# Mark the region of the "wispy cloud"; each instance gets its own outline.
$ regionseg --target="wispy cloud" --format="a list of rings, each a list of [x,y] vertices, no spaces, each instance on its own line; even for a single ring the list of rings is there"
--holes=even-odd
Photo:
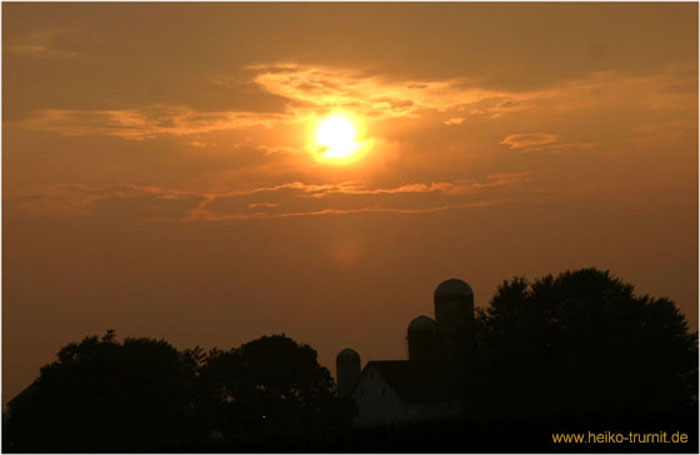
[[[507,146],[512,150],[523,152],[542,152],[557,153],[565,151],[582,150],[588,150],[596,148],[601,145],[601,141],[575,142],[561,142],[559,135],[548,133],[518,133],[509,135],[502,140],[499,144]]]
[[[462,124],[464,119],[460,117],[454,117],[456,118],[451,118],[443,122],[444,124],[449,126],[452,125],[457,125]]]
[[[153,186],[123,185],[97,188],[78,184],[62,184],[49,187],[6,200],[9,206],[18,208],[31,215],[68,216],[88,217],[98,214],[108,214],[112,217],[126,216],[132,218],[136,214],[145,221],[160,220],[180,220],[205,200],[208,196],[173,190],[167,190]]]
[[[33,215],[78,216],[106,216],[123,220],[158,221],[189,221],[276,218],[294,216],[311,216],[365,212],[381,212],[403,214],[429,213],[458,207],[481,206],[495,203],[508,198],[509,187],[529,182],[529,173],[491,174],[483,180],[463,180],[450,182],[413,183],[394,187],[368,187],[360,182],[344,182],[336,184],[309,184],[301,182],[292,182],[280,185],[219,194],[176,191],[156,187],[129,185],[114,187],[96,188],[80,185],[59,185],[9,200],[9,204]]]
[[[508,110],[508,106],[524,108],[524,103],[534,95],[485,89],[464,79],[452,79],[433,81],[409,80],[396,80],[347,69],[289,63],[265,65],[252,65],[247,68],[256,73],[253,80],[268,92],[289,99],[295,111],[302,113],[334,108],[348,109],[368,117],[379,118],[416,117],[424,110],[443,112],[460,109],[475,115],[500,115]]]
[[[626,103],[632,103],[627,111],[644,114],[679,112],[697,109],[697,101],[692,88],[697,86],[697,76],[682,69],[670,68],[657,75],[633,76],[611,72],[593,73],[584,78],[537,90],[526,91],[498,90],[481,87],[477,82],[463,79],[419,80],[384,76],[361,70],[296,63],[272,63],[247,66],[233,81],[213,79],[209,82],[235,90],[241,85],[254,85],[263,92],[280,97],[286,102],[284,112],[202,111],[183,105],[162,104],[111,110],[79,110],[57,109],[37,111],[33,117],[12,124],[31,129],[49,131],[68,136],[94,135],[111,136],[134,140],[142,140],[164,136],[196,136],[185,138],[191,146],[198,147],[211,142],[201,136],[212,132],[247,130],[258,127],[274,129],[276,134],[257,137],[259,147],[299,151],[305,147],[291,131],[299,131],[308,125],[310,120],[335,109],[346,109],[369,122],[382,121],[382,127],[392,129],[390,121],[417,120],[427,127],[483,124],[492,121],[495,127],[503,128],[500,144],[519,151],[532,151],[545,148],[550,151],[565,148],[554,124],[561,125],[569,115],[590,116],[594,113],[613,111]],[[524,112],[546,127],[535,127],[533,132],[516,132],[508,134],[507,118],[521,116]],[[600,139],[593,131],[584,136],[584,145],[594,144]],[[635,115],[626,115],[620,118],[633,126]],[[499,143],[495,136],[492,145]],[[622,128],[618,134],[626,134]]]
[[[190,219],[201,219],[210,220],[276,218],[294,216],[310,216],[367,212],[380,212],[404,214],[428,213],[460,207],[481,206],[501,201],[506,195],[498,190],[528,182],[528,173],[490,175],[482,181],[468,180],[448,182],[414,183],[394,187],[370,188],[359,182],[344,182],[336,184],[307,184],[300,182],[211,196],[192,212]]]
[[[531,107],[530,100],[543,95],[531,93],[526,94],[482,89],[463,80],[425,81],[408,80],[396,81],[345,69],[292,64],[249,65],[250,83],[256,84],[265,92],[283,97],[287,100],[285,113],[257,113],[242,111],[197,111],[187,106],[163,104],[126,109],[102,110],[79,110],[55,109],[38,111],[33,118],[16,123],[26,128],[51,131],[67,136],[94,135],[114,136],[139,140],[165,135],[189,135],[259,126],[272,127],[303,122],[310,116],[320,115],[335,109],[347,109],[367,119],[420,118],[428,111],[449,116],[443,121],[447,124],[458,124],[463,116],[482,116],[493,118]],[[211,82],[222,85],[221,81],[217,79]],[[222,84],[235,89],[236,85]]]
[[[509,135],[500,142],[500,144],[505,145],[512,149],[531,149],[538,146],[546,145],[556,143],[558,140],[558,136],[550,133],[518,133]]]
[[[78,56],[75,44],[79,38],[79,34],[77,30],[70,28],[52,28],[52,29],[37,31],[31,34],[21,41],[16,41],[4,44],[3,47],[4,51],[23,57],[40,58],[44,57],[57,58],[72,58]]]
[[[24,126],[31,129],[38,129],[56,132],[66,136],[95,135],[114,136],[130,139],[140,140],[165,135],[187,135],[200,134],[222,130],[230,130],[255,126],[269,127],[281,116],[274,114],[262,114],[243,112],[199,112],[185,106],[155,105],[143,109],[123,110],[42,110],[34,118],[20,122]],[[202,141],[196,141],[191,144],[199,147]]]

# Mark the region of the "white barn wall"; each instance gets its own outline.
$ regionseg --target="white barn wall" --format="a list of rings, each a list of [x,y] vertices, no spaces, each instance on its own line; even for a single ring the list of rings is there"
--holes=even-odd
[[[385,380],[381,376],[377,371],[370,367],[364,373],[354,390],[352,396],[357,406],[358,414],[355,419],[355,424],[362,426],[400,421],[408,419],[410,414],[410,409],[404,405],[398,396]]]

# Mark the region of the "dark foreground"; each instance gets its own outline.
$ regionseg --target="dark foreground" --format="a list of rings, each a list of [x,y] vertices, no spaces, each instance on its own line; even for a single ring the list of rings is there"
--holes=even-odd
[[[113,331],[64,346],[30,386],[9,401],[3,420],[3,449],[7,452],[320,452],[324,453],[399,452],[609,452],[698,452],[698,334],[689,332],[687,320],[671,300],[634,295],[634,287],[598,269],[583,269],[529,282],[521,277],[503,283],[488,306],[462,325],[475,330],[446,338],[422,338],[426,354],[448,345],[451,358],[425,356],[431,381],[416,381],[415,368],[398,377],[404,403],[421,402],[438,390],[442,399],[460,404],[464,414],[451,421],[366,429],[352,427],[358,404],[350,395],[341,397],[328,369],[318,363],[317,351],[282,334],[265,336],[228,350],[177,349],[166,341],[147,338],[118,339]]]
[[[698,453],[698,422],[697,411],[653,416],[598,416],[587,418],[530,419],[526,420],[513,419],[487,422],[474,422],[464,421],[409,425],[367,429],[338,430],[321,434],[314,433],[289,435],[271,434],[269,438],[246,438],[243,434],[238,440],[197,447],[167,448],[176,451],[255,452],[376,452],[432,453],[449,452],[461,453],[534,452],[638,452]],[[637,440],[641,438],[648,443],[618,443],[613,441],[618,433],[630,438],[630,432],[636,433],[631,436]],[[559,435],[572,438],[582,434],[585,442],[576,443],[552,441]],[[675,433],[688,435],[684,443],[673,443],[671,439]],[[661,432],[666,432],[667,443],[653,443],[664,439]]]
[[[335,427],[320,431],[310,428],[304,432],[292,432],[274,428],[254,433],[241,433],[226,440],[214,438],[200,441],[166,443],[158,446],[127,447],[118,443],[87,447],[80,444],[79,431],[73,447],[64,452],[167,452],[278,453],[282,452],[343,453],[376,453],[399,452],[411,453],[530,452],[673,453],[698,453],[698,418],[697,409],[685,412],[668,413],[661,415],[598,415],[585,418],[569,418],[514,419],[479,422],[464,420],[436,423],[364,428]],[[3,452],[56,452],[46,441],[27,448],[13,447],[4,440]],[[636,442],[628,442],[631,437]]]

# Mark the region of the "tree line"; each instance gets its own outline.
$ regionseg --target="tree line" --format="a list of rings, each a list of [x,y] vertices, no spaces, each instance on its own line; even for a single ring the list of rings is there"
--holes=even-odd
[[[603,270],[584,269],[529,281],[521,276],[502,282],[488,306],[475,312],[476,348],[463,382],[462,413],[450,422],[417,424],[389,428],[357,429],[351,423],[356,410],[351,399],[338,399],[330,372],[318,363],[316,350],[282,335],[265,336],[229,350],[177,349],[164,340],[129,338],[119,341],[112,330],[100,337],[90,336],[61,348],[55,361],[41,368],[39,378],[9,402],[3,421],[3,451],[59,452],[200,451],[460,451],[525,450],[533,429],[551,429],[552,425],[602,425],[613,426],[670,424],[696,426],[690,443],[697,447],[697,333],[690,333],[687,321],[672,300],[635,295],[633,286]],[[506,446],[503,432],[522,433],[520,440]],[[543,432],[534,450],[547,450],[549,433]]]

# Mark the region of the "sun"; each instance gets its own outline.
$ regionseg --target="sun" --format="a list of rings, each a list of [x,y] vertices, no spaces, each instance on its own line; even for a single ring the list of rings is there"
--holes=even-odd
[[[354,162],[363,156],[363,144],[360,140],[360,122],[347,113],[337,112],[329,115],[323,118],[316,123],[314,141],[315,145],[313,151],[315,156],[318,161],[334,164],[349,164]]]
[[[356,135],[355,127],[350,119],[338,114],[336,114],[326,118],[321,121],[317,130],[316,139],[318,145],[325,148],[325,156],[329,158],[345,158],[352,154],[358,145],[355,141]]]

